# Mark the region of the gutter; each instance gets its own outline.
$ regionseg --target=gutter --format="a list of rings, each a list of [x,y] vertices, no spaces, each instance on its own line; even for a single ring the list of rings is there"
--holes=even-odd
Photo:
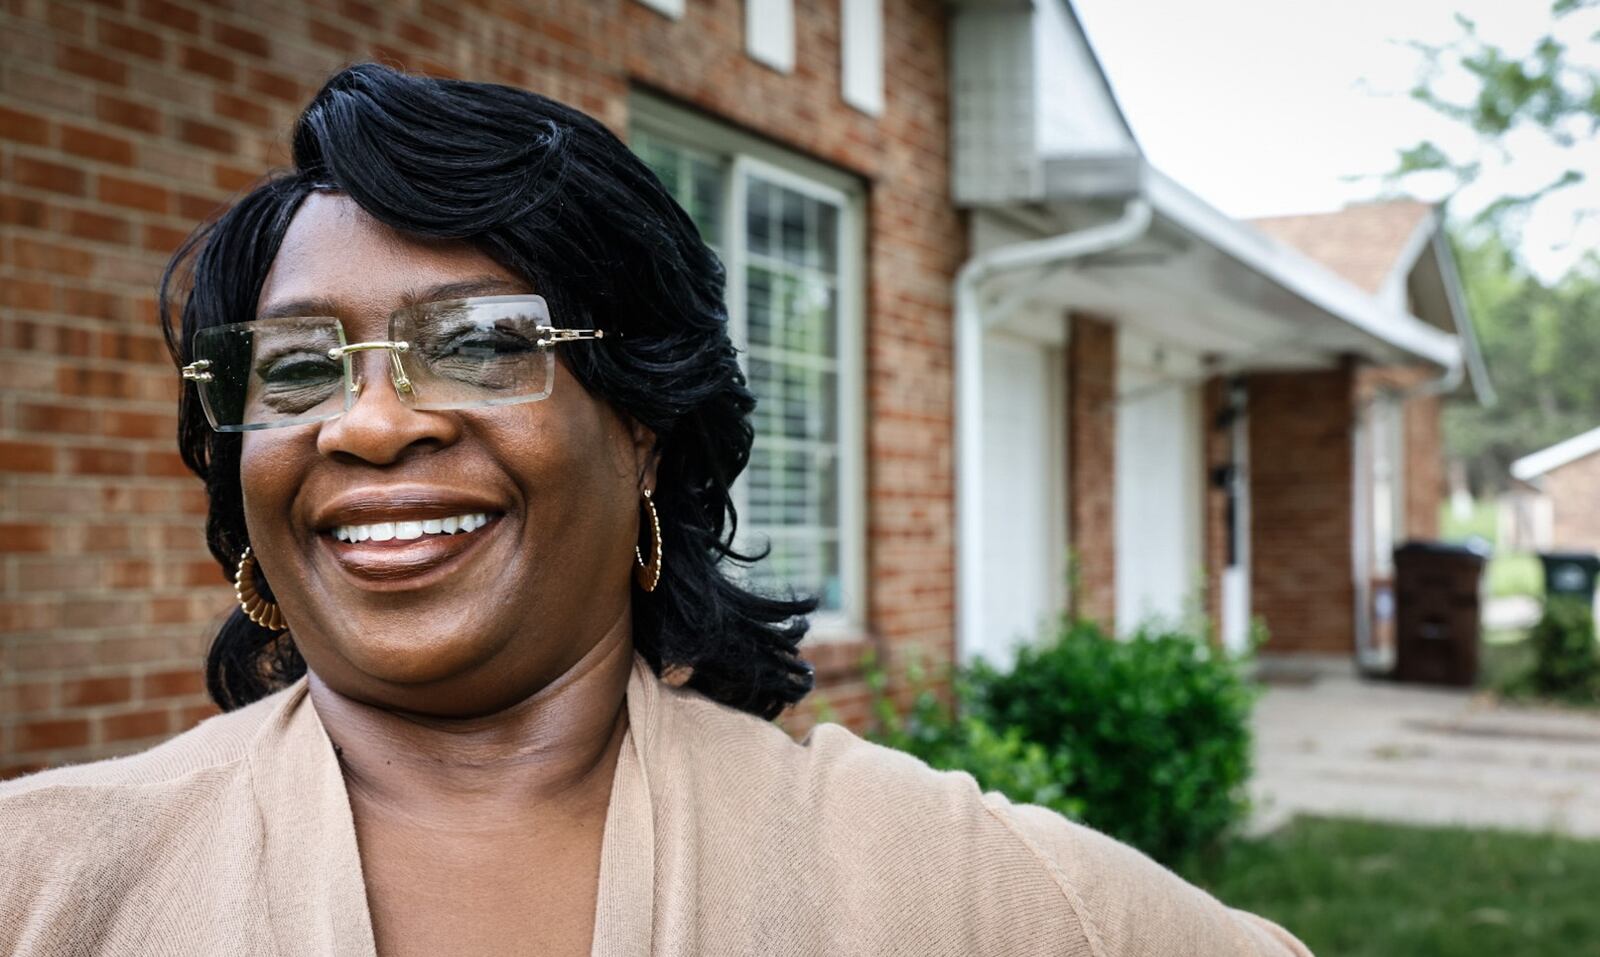
[[[1141,197],[1129,198],[1118,220],[1065,234],[1000,247],[969,258],[958,270],[955,281],[957,485],[957,651],[961,661],[981,645],[982,563],[983,548],[982,427],[983,402],[982,347],[985,324],[980,295],[983,286],[1000,275],[1060,264],[1127,245],[1147,233],[1153,218],[1152,205]]]

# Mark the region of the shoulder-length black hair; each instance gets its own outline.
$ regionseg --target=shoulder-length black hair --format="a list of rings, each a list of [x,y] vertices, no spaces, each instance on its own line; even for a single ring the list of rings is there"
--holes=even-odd
[[[162,277],[160,296],[168,345],[179,365],[186,364],[196,330],[252,318],[262,284],[298,204],[315,188],[339,191],[381,222],[413,235],[470,242],[540,290],[564,325],[620,331],[622,335],[561,354],[584,388],[655,432],[660,456],[657,493],[666,561],[656,591],[633,590],[633,644],[658,674],[668,667],[693,669],[686,685],[714,700],[770,719],[812,690],[813,672],[797,651],[817,599],[763,596],[731,580],[725,563],[760,560],[732,549],[737,517],[728,489],[750,456],[754,402],[728,335],[723,266],[654,174],[613,133],[584,113],[523,89],[417,76],[374,65],[358,65],[334,75],[299,117],[293,136],[293,169],[272,176],[188,238]],[[239,476],[240,436],[211,431],[193,390],[185,388],[180,402],[179,441],[184,460],[205,482],[209,500],[207,535],[210,550],[230,577],[248,543]],[[215,637],[206,664],[208,692],[224,711],[248,704],[302,676],[306,666],[289,633],[276,634],[255,626],[236,607]]]

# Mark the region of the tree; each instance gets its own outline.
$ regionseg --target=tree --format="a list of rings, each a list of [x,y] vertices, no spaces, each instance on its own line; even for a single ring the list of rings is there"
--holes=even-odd
[[[1424,71],[1410,96],[1472,132],[1473,148],[1452,151],[1434,140],[1423,140],[1401,151],[1391,179],[1402,180],[1425,173],[1453,181],[1453,195],[1483,180],[1491,171],[1513,169],[1531,152],[1560,158],[1559,169],[1527,189],[1486,198],[1467,220],[1455,219],[1456,246],[1474,325],[1500,401],[1494,409],[1461,403],[1446,413],[1446,444],[1451,455],[1466,462],[1474,487],[1482,491],[1503,487],[1514,458],[1600,425],[1600,260],[1590,251],[1559,281],[1543,282],[1528,272],[1517,253],[1522,223],[1544,202],[1559,193],[1572,211],[1574,238],[1587,226],[1600,225],[1600,182],[1586,174],[1600,163],[1600,71],[1589,64],[1600,61],[1600,34],[1582,21],[1600,10],[1600,0],[1554,0],[1545,34],[1526,52],[1513,53],[1481,37],[1473,20],[1457,16],[1462,35],[1447,45],[1413,44],[1424,57]]]
[[[1515,232],[1514,219],[1556,192],[1579,191],[1573,198],[1577,228],[1600,214],[1600,190],[1587,173],[1597,160],[1596,134],[1600,132],[1600,74],[1589,63],[1600,35],[1591,33],[1579,41],[1584,50],[1557,38],[1585,26],[1572,19],[1576,14],[1600,10],[1600,0],[1554,0],[1549,28],[1527,53],[1514,53],[1481,37],[1474,21],[1458,14],[1461,36],[1446,45],[1411,44],[1423,56],[1423,71],[1410,96],[1475,133],[1475,148],[1454,151],[1428,138],[1401,151],[1391,178],[1402,179],[1421,173],[1443,174],[1460,191],[1491,171],[1516,167],[1533,147],[1543,156],[1560,156],[1565,166],[1526,190],[1493,198],[1478,211],[1473,220]],[[1464,81],[1464,91],[1443,92]]]
[[[1600,270],[1591,266],[1574,270],[1558,283],[1546,286],[1518,264],[1505,240],[1493,231],[1480,233],[1477,241],[1457,242],[1457,252],[1475,328],[1500,400],[1493,408],[1465,402],[1448,406],[1445,418],[1446,443],[1451,456],[1465,461],[1473,487],[1484,491],[1504,486],[1511,462],[1520,456],[1600,425]]]

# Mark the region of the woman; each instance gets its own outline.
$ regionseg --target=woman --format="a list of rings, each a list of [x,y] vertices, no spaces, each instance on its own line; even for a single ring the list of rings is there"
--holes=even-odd
[[[726,333],[722,267],[648,169],[593,119],[528,92],[357,67],[334,76],[299,119],[292,171],[267,181],[185,245],[163,284],[163,301],[183,300],[180,331],[168,333],[185,380],[180,433],[185,458],[208,486],[210,548],[236,578],[239,601],[207,659],[208,689],[226,713],[142,755],[38,773],[0,786],[0,950],[23,953],[302,954],[1305,954],[1303,947],[1269,922],[1231,910],[1132,851],[1039,808],[1019,805],[827,724],[798,745],[767,720],[811,690],[811,671],[795,651],[813,602],[759,597],[727,577],[733,514],[728,488],[748,460],[753,404]]]

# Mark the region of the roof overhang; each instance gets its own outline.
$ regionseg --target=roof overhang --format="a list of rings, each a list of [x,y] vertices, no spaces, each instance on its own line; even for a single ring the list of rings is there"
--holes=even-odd
[[[1531,482],[1557,469],[1600,451],[1600,428],[1596,428],[1515,460],[1511,466],[1511,475],[1522,482]]]
[[[968,204],[1024,226],[1034,235],[1076,230],[1113,215],[1129,200],[1140,199],[1150,204],[1154,215],[1148,234],[1123,249],[1073,261],[1044,275],[1016,275],[1000,281],[997,296],[1027,297],[1037,306],[1088,311],[1141,328],[1151,336],[1209,359],[1215,370],[1329,367],[1352,355],[1380,363],[1424,363],[1447,373],[1462,366],[1461,339],[1359,288],[1303,254],[1218,211],[1137,156],[1091,156],[1082,161],[1054,156],[1046,166],[1050,198],[1035,204]]]

